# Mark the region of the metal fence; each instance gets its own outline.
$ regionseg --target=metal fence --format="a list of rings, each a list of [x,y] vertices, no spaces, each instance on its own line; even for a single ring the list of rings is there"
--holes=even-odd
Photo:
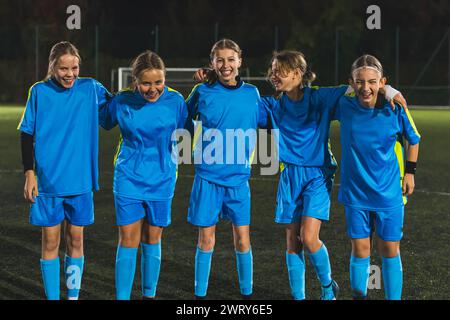
[[[80,50],[82,57],[81,75],[95,77],[107,87],[112,87],[111,70],[128,66],[132,58],[144,50],[149,49],[156,51],[164,60],[167,67],[206,66],[211,46],[218,39],[228,37],[236,41],[243,49],[243,67],[249,70],[252,77],[260,77],[265,75],[273,50],[296,49],[304,52],[312,69],[318,76],[315,85],[334,85],[347,83],[350,65],[360,54],[369,53],[378,57],[383,65],[390,84],[400,89],[412,104],[431,105],[450,105],[450,28],[403,28],[395,27],[373,31],[362,28],[353,28],[317,26],[255,26],[251,28],[243,28],[222,26],[217,23],[207,27],[188,26],[181,28],[151,25],[147,28],[127,28],[94,26],[84,27],[80,30],[69,30],[62,26],[39,26],[18,28],[0,27],[1,46],[0,55],[0,103],[24,103],[28,88],[35,82],[44,78],[47,70],[48,54],[52,45],[58,41],[67,40],[75,44]],[[270,94],[271,87],[259,80],[262,94]]]

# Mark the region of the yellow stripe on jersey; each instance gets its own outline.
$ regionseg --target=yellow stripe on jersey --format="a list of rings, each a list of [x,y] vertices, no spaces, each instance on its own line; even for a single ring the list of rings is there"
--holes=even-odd
[[[408,109],[407,108],[403,108],[413,129],[416,134],[420,138],[421,136],[418,131],[416,127],[412,117]]]
[[[21,117],[21,119],[18,125],[17,130],[20,130],[20,127],[23,121],[25,114],[29,99],[30,99],[31,92],[33,87],[38,84],[41,83],[45,82],[43,81],[39,81],[37,82],[31,86],[28,92],[27,98],[27,102]]]
[[[194,134],[194,138],[192,144],[192,151],[194,151],[195,145],[196,145],[198,140],[202,133],[202,126],[201,122],[196,122],[196,124]]]
[[[395,155],[396,155],[399,167],[400,175],[400,186],[401,190],[403,188],[404,172],[404,163],[403,148],[400,142],[398,141],[396,141],[394,148]],[[407,199],[404,195],[403,198],[403,202],[405,206],[407,202]]]
[[[117,93],[128,92],[134,92],[134,89],[130,87],[126,87],[122,89]]]
[[[254,159],[256,148],[254,148],[249,160],[250,167],[252,164]]]
[[[332,152],[331,144],[331,140],[329,138],[328,141],[328,150],[332,158],[332,161],[335,166],[337,166],[337,161]]]
[[[279,166],[280,170],[280,174],[283,170],[284,172],[285,166],[286,165],[282,162],[280,162]]]
[[[196,91],[197,87],[201,85],[203,83],[198,83],[200,84],[195,85],[188,96],[186,100],[186,102],[187,102],[195,91]]]
[[[180,92],[168,86],[167,87],[168,91],[171,92],[175,92],[181,94]]]
[[[116,151],[113,162],[113,163],[115,167],[116,163],[121,147],[122,143],[123,143],[123,139],[122,135],[120,135],[119,142],[117,146]]]

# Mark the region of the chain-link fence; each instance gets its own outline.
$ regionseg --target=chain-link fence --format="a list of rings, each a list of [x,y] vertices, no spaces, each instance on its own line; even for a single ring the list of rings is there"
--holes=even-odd
[[[402,91],[411,104],[432,105],[450,105],[450,28],[392,28],[373,31],[363,28],[330,28],[318,25],[309,27],[301,26],[255,26],[251,28],[228,27],[216,23],[208,27],[178,27],[151,25],[147,27],[108,27],[96,26],[84,27],[80,30],[69,30],[64,26],[39,26],[18,28],[0,27],[0,34],[2,41],[0,55],[0,103],[23,103],[26,98],[28,88],[35,82],[44,78],[47,70],[49,49],[58,41],[67,40],[75,44],[80,50],[82,57],[81,75],[95,77],[110,89],[114,81],[114,70],[129,66],[131,59],[142,51],[148,49],[158,52],[165,62],[167,67],[176,68],[202,66],[208,65],[211,46],[218,39],[228,37],[236,41],[243,49],[243,66],[248,76],[261,77],[265,75],[273,50],[294,49],[303,51],[311,68],[318,76],[315,85],[334,85],[347,83],[350,65],[360,54],[369,53],[378,57],[383,64],[389,83]],[[255,82],[261,90],[261,94],[270,94],[271,90],[270,85],[260,80]]]

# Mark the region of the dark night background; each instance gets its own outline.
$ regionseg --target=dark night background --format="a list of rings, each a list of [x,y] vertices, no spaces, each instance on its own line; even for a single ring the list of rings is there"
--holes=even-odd
[[[450,0],[377,1],[361,0],[320,0],[226,1],[200,0],[182,1],[0,0],[0,187],[0,295],[0,300],[45,299],[39,266],[41,230],[28,223],[29,206],[23,199],[23,181],[18,126],[30,86],[46,76],[49,50],[57,42],[68,39],[78,47],[82,56],[81,75],[95,77],[108,88],[112,87],[112,74],[120,67],[127,67],[136,55],[147,49],[158,51],[168,67],[198,67],[207,65],[210,48],[216,40],[225,37],[235,40],[243,49],[243,66],[240,74],[262,77],[266,73],[273,50],[296,49],[304,52],[311,69],[318,75],[314,85],[324,86],[346,83],[351,63],[364,52],[378,57],[382,63],[389,82],[406,96],[409,105],[427,105],[410,109],[422,137],[415,192],[408,203],[401,249],[404,269],[404,300],[450,299],[450,213],[450,138],[450,113],[448,109],[428,107],[450,105]],[[100,130],[99,166],[101,191],[95,194],[95,224],[87,229],[85,235],[86,264],[81,295],[82,300],[114,300],[114,268],[117,238],[114,216],[113,181],[113,161],[120,132],[117,128],[110,131]],[[250,183],[252,194],[252,246],[254,254],[254,271],[255,299],[290,300],[288,277],[285,266],[285,228],[273,222],[278,177],[260,177],[259,167],[255,166]],[[163,237],[162,271],[158,286],[158,296],[165,300],[193,298],[194,264],[197,230],[186,221],[194,168],[190,165],[181,165],[172,208],[172,224]],[[333,273],[341,288],[340,300],[351,299],[348,264],[351,248],[346,232],[344,208],[337,201],[340,170],[332,193],[330,222],[321,227],[321,236],[329,249]],[[210,299],[240,299],[230,225],[222,222],[218,228],[209,291]],[[311,264],[307,263],[306,273],[307,299],[320,298],[320,286]],[[73,3],[81,7],[81,30],[67,30],[67,7]],[[377,4],[381,9],[381,30],[367,30],[367,6]],[[332,123],[330,136],[332,148],[339,163],[341,158],[338,124]],[[140,273],[137,267],[132,299],[140,299]],[[265,80],[254,81],[262,95],[273,91]],[[381,287],[370,291],[370,300],[384,299]],[[374,251],[371,264],[381,266],[379,255]],[[373,312],[383,316],[387,304]],[[175,310],[159,304],[169,316]],[[304,311],[292,304],[292,313]],[[146,312],[155,312],[152,305]]]
[[[157,51],[165,61],[168,67],[194,67],[207,65],[209,51],[215,40],[225,37],[233,38],[243,48],[244,67],[249,68],[250,76],[264,76],[272,52],[277,49],[297,49],[304,52],[309,63],[318,76],[316,85],[334,85],[346,82],[350,65],[360,54],[369,53],[376,55],[384,65],[389,81],[407,95],[412,104],[450,104],[450,36],[448,32],[450,24],[450,2],[445,0],[379,1],[356,0],[316,1],[287,0],[275,1],[222,1],[202,0],[180,1],[137,1],[41,0],[1,0],[0,5],[0,33],[1,37],[0,66],[0,103],[25,103],[27,89],[35,82],[42,79],[45,75],[49,50],[56,41],[70,40],[80,49],[83,59],[82,76],[94,76],[111,89],[111,70],[128,65],[133,57],[145,49]],[[76,3],[81,9],[81,30],[67,30],[66,25],[66,7]],[[381,30],[370,30],[366,29],[367,7],[375,3],[381,7]]]

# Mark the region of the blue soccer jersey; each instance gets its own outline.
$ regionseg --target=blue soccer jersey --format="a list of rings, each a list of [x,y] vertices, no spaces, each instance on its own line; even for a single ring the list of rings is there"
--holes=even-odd
[[[82,194],[99,188],[98,183],[98,108],[106,103],[111,94],[97,81],[90,78],[78,78],[70,89],[62,87],[52,78],[46,81],[38,82],[30,88],[25,110],[18,128],[21,131],[34,136],[35,140],[34,153],[39,195],[48,196],[62,196]]]
[[[329,131],[332,112],[339,98],[345,94],[349,86],[341,86],[339,87],[305,87],[302,99],[298,101],[292,101],[285,93],[278,99],[271,96],[262,97],[262,103],[269,111],[272,127],[279,130],[279,135],[277,135],[279,147],[279,157],[281,162],[292,164],[299,166],[318,167],[326,167],[337,166],[330,149],[329,140]]]
[[[403,205],[402,188],[404,165],[403,137],[412,145],[419,143],[420,137],[409,111],[397,106],[393,111],[390,103],[384,100],[380,107],[370,108],[365,107],[360,104],[358,98],[354,96],[343,96],[339,101],[336,110],[335,118],[340,121],[342,157],[341,162],[341,184],[338,198],[341,203],[350,207],[368,210],[382,210],[394,208]]]
[[[196,172],[203,179],[223,186],[232,187],[240,185],[249,179],[252,161],[255,149],[259,114],[260,95],[256,87],[240,81],[236,87],[227,87],[217,81],[213,84],[200,84],[195,87],[187,99],[190,116],[195,122],[194,144],[193,154]]]
[[[142,97],[139,92],[130,91],[123,91],[118,94],[107,107],[102,109],[100,113],[100,123],[102,127],[108,130],[118,125],[121,132],[121,138],[115,160],[115,166],[113,188],[114,193],[121,196],[135,199],[156,201],[171,199],[174,194],[177,168],[176,157],[171,156],[177,154],[175,134],[173,136],[175,130],[184,127],[187,116],[187,107],[181,94],[165,86],[163,93],[156,102],[149,102]]]

